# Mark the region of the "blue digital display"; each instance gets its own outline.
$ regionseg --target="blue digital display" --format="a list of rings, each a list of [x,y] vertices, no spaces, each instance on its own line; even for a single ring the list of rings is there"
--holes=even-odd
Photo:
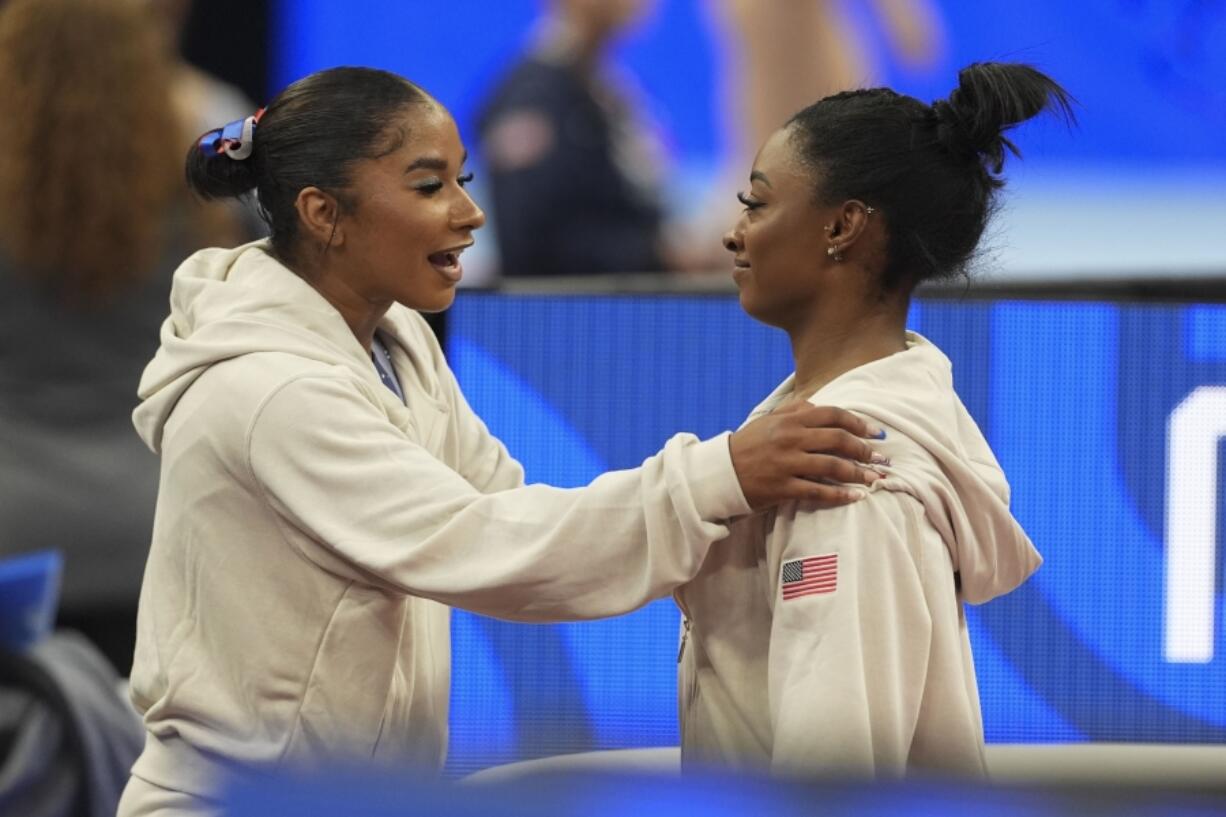
[[[969,612],[988,741],[1000,742],[1127,741],[1226,742],[1226,641],[1223,602],[1223,437],[1226,433],[1226,348],[1226,305],[1160,306],[1113,303],[930,301],[916,302],[908,324],[940,346],[953,361],[957,390],[990,441],[1012,484],[1014,510],[1047,561],[1020,591]],[[579,486],[608,468],[634,467],[678,430],[708,436],[735,426],[791,369],[786,336],[746,318],[733,297],[522,296],[464,293],[448,317],[448,355],[471,405],[524,464],[530,481]],[[676,744],[675,662],[679,614],[666,599],[628,616],[603,622],[549,626],[514,625],[459,612],[455,613],[451,772],[566,751]],[[1167,512],[1201,496],[1186,518]]]

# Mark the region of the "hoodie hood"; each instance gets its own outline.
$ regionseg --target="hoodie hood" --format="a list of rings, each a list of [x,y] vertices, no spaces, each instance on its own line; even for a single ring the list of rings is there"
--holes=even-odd
[[[951,361],[936,347],[918,334],[908,332],[906,350],[849,371],[816,392],[809,402],[819,405],[837,405],[877,421],[889,429],[887,439],[875,446],[892,459],[887,479],[877,482],[874,489],[901,490],[914,496],[923,504],[928,520],[944,539],[960,577],[963,597],[972,604],[981,604],[1020,586],[1040,566],[1042,558],[1009,509],[1010,486],[987,442],[954,390]],[[790,381],[780,387],[790,391]]]
[[[343,365],[368,380],[375,376],[368,357],[338,311],[301,278],[276,260],[266,239],[231,249],[206,249],[193,254],[175,271],[171,293],[171,311],[160,330],[160,348],[144,371],[137,391],[141,402],[132,415],[139,436],[155,452],[159,452],[165,424],[182,395],[210,366],[241,355],[259,352],[283,352],[332,365]]]

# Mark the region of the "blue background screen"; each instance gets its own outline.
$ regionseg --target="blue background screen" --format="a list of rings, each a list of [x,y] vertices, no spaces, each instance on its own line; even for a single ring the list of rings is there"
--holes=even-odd
[[[957,391],[992,445],[1012,484],[1014,511],[1047,560],[1037,574],[1017,592],[969,612],[988,741],[1000,742],[1117,741],[1226,742],[1226,641],[1222,635],[1222,526],[1204,546],[1214,549],[1213,652],[1208,662],[1172,662],[1164,658],[1166,490],[1180,475],[1169,473],[1167,428],[1172,411],[1197,389],[1226,385],[1226,306],[1161,306],[1103,302],[920,300],[913,307],[909,325],[939,345],[953,361]],[[792,368],[786,336],[746,318],[732,296],[523,296],[464,293],[448,317],[448,356],[472,406],[524,465],[529,481],[581,486],[606,469],[636,466],[679,430],[709,436],[735,426]],[[671,600],[662,600],[628,616],[601,622],[547,626],[511,624],[455,612],[451,771],[458,773],[495,763],[571,751],[677,743],[675,679],[679,616]]]

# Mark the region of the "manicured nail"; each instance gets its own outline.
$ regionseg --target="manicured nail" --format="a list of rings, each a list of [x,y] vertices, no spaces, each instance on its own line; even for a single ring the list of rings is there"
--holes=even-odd
[[[891,463],[891,459],[875,451],[871,453],[870,462],[873,464],[877,464],[889,466]]]
[[[857,502],[867,498],[868,494],[866,491],[852,489],[845,491],[846,500],[851,503]]]
[[[867,432],[869,437],[877,439],[885,439],[886,433],[884,429],[872,423],[867,423]]]

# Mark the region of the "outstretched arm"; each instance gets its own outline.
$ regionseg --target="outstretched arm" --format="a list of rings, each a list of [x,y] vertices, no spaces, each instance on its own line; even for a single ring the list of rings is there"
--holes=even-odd
[[[805,447],[829,445],[861,455],[868,446],[851,435],[812,428],[813,411],[782,412],[745,427],[733,439],[740,462],[735,466],[727,434],[702,442],[690,435],[678,435],[639,468],[606,473],[584,488],[562,489],[536,484],[485,494],[386,421],[386,417],[344,377],[304,377],[284,385],[266,401],[248,436],[249,470],[273,509],[304,537],[289,537],[312,562],[358,580],[498,617],[535,621],[606,617],[626,612],[665,594],[695,575],[711,543],[726,535],[725,520],[750,511],[750,502],[765,504],[796,493],[826,497],[835,488],[805,479],[864,470],[825,453],[807,453]]]

